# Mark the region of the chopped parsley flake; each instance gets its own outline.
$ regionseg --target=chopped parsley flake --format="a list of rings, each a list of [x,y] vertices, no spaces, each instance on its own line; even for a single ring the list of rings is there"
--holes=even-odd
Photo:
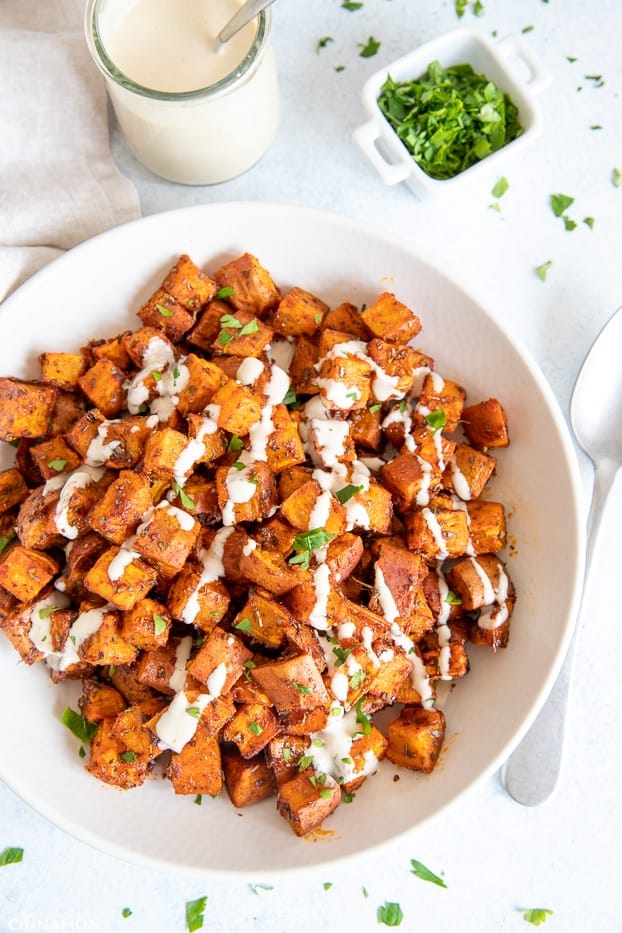
[[[238,623],[234,625],[235,628],[241,631],[248,633],[252,632],[252,623],[249,618],[245,617]]]
[[[207,900],[206,895],[193,901],[187,902],[185,906],[187,930],[190,933],[203,928],[204,918],[204,913]]]
[[[461,605],[462,601],[460,597],[455,593],[451,590],[448,590],[445,596],[444,601],[450,605]]]
[[[425,415],[425,419],[429,427],[431,427],[435,433],[445,427],[446,423],[446,415],[444,409],[437,409]]]
[[[343,0],[341,7],[349,11],[357,11],[363,7],[363,2],[351,2],[351,0]]]
[[[160,304],[155,305],[157,311],[164,317],[172,317],[173,313],[170,309]]]
[[[525,921],[534,925],[535,926],[539,926],[544,923],[549,915],[553,915],[553,911],[548,909],[538,908],[525,909],[521,908],[522,914]]]
[[[0,555],[10,542],[15,538],[15,534],[11,533],[10,535],[6,536],[1,536],[0,539]]]
[[[132,763],[136,761],[137,757],[136,752],[129,750],[121,753],[119,757],[128,763]]]
[[[90,743],[98,730],[98,723],[92,723],[69,707],[66,707],[60,717],[61,722],[82,742],[86,744]]]
[[[583,219],[583,223],[587,225],[590,229],[594,229],[595,220],[593,217],[589,216]]]
[[[334,885],[330,882],[325,882],[323,885],[323,889],[326,890],[330,890],[332,887]]]
[[[257,333],[259,332],[259,324],[258,319],[254,317],[246,323],[240,330],[239,336],[244,336]]]
[[[230,297],[234,294],[234,290],[232,286],[221,286],[218,290],[215,296],[215,299],[222,300]]]
[[[363,670],[359,670],[352,675],[349,680],[349,687],[354,690],[358,689],[364,681],[365,677],[365,673]]]
[[[306,686],[295,681],[292,681],[292,686],[299,692],[303,695],[309,695],[311,692],[310,688]]]
[[[377,412],[382,409],[382,404],[380,403],[375,403],[370,406],[368,410],[369,410],[369,412],[373,414]]]
[[[201,711],[200,707],[195,706],[186,708],[186,713],[194,718],[199,719],[200,715],[201,715]]]
[[[565,215],[563,218],[565,228],[567,231],[571,231],[575,229],[577,225],[575,221]]]
[[[256,735],[261,735],[263,731],[262,727],[257,723],[257,722],[253,721],[249,723],[249,727],[252,732]]]
[[[243,442],[238,436],[234,434],[230,439],[227,446],[227,452],[236,452],[242,450],[244,446]]]
[[[318,792],[319,796],[323,799],[327,799],[331,797],[333,791],[329,788],[321,788]]]
[[[22,861],[24,852],[23,848],[17,847],[7,847],[0,854],[0,866],[5,866],[9,864],[15,864]]]
[[[314,551],[325,546],[335,537],[335,534],[326,532],[322,529],[313,529],[306,532],[299,533],[295,538],[293,542],[293,549],[297,554],[289,559],[289,564],[300,564],[302,569],[309,570],[311,556]]]
[[[359,53],[359,57],[368,58],[375,56],[380,48],[381,43],[372,36],[367,39],[367,43],[358,43],[358,45],[361,50]]]
[[[622,171],[618,168],[614,168],[612,174],[612,182],[614,187],[618,188],[622,186]]]
[[[132,910],[128,907],[124,907],[122,911],[122,917],[124,918],[128,918],[133,915],[132,914]]]
[[[362,711],[362,704],[365,698],[361,697],[355,705],[356,715],[356,721],[363,726],[363,735],[369,735],[372,728],[371,719]],[[364,675],[362,671],[360,673]]]
[[[549,260],[544,263],[536,268],[536,273],[542,282],[546,281],[548,271],[552,266],[553,264],[551,260]]]
[[[54,606],[49,606],[39,609],[39,618],[43,620],[47,618],[52,614],[57,611],[58,611],[58,607]]]
[[[496,183],[493,188],[491,194],[496,198],[502,197],[504,193],[508,190],[509,186],[508,179],[503,175]]]
[[[166,619],[161,616],[157,614],[153,614],[154,634],[157,636],[163,634],[167,627],[167,623]]]
[[[48,462],[48,467],[58,472],[63,471],[68,462],[66,459],[53,459]]]
[[[411,867],[412,865],[411,873],[419,879],[433,883],[443,888],[447,888],[446,883],[438,876],[431,871],[422,863],[415,859],[411,859]]]
[[[202,794],[197,794],[194,799],[194,804],[200,806],[202,805]]]
[[[345,649],[339,646],[336,646],[332,649],[337,659],[335,666],[336,668],[342,666],[345,662],[353,650],[353,647]]]
[[[333,37],[329,36],[324,36],[317,40],[316,45],[316,51],[319,53],[323,49],[330,43],[334,41]]]
[[[377,909],[377,922],[390,927],[395,927],[400,926],[403,919],[403,913],[399,904],[395,902],[389,902],[385,901],[384,904]]]
[[[335,496],[341,504],[345,504],[356,495],[364,489],[364,485],[357,485],[349,484],[336,492]]]
[[[173,482],[173,489],[175,493],[180,499],[182,506],[187,509],[195,509],[195,504],[192,498],[188,495],[183,487],[177,482]]]
[[[574,202],[574,198],[564,194],[559,193],[550,195],[550,205],[553,212],[556,217],[561,217],[565,212]]]

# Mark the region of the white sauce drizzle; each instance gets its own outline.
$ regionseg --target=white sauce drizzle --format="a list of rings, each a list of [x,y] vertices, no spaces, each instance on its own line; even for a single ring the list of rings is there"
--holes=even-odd
[[[470,501],[472,498],[472,494],[471,489],[467,480],[457,463],[454,455],[450,459],[450,468],[453,486],[457,494],[463,501]]]
[[[193,640],[191,636],[184,636],[179,641],[176,648],[175,656],[174,669],[168,681],[170,687],[175,693],[179,693],[184,689],[186,678],[186,665],[189,659],[191,653]]]
[[[224,576],[223,555],[225,542],[234,529],[231,527],[223,528],[217,531],[215,536],[207,550],[202,550],[199,556],[203,566],[199,580],[195,588],[188,597],[182,613],[182,621],[188,624],[193,624],[200,610],[199,595],[202,587],[209,583],[214,582]]]
[[[105,472],[103,468],[84,465],[70,473],[63,476],[61,493],[55,511],[54,522],[57,529],[63,536],[71,540],[77,539],[78,529],[69,522],[68,513],[71,497],[75,491],[101,479]],[[44,488],[44,493],[49,489],[47,482]],[[60,479],[59,476],[52,479]]]

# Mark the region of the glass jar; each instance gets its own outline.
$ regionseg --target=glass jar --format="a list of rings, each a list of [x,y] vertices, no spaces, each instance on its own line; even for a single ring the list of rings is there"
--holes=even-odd
[[[107,88],[119,124],[130,149],[139,161],[154,173],[166,179],[186,185],[207,185],[226,181],[246,171],[266,152],[278,129],[280,110],[278,82],[274,56],[270,42],[271,10],[265,10],[257,16],[255,36],[248,51],[229,73],[212,84],[189,91],[155,90],[135,82],[116,66],[109,53],[114,28],[121,28],[120,19],[127,8],[127,0],[88,0],[85,16],[86,39],[92,58],[105,77]],[[182,54],[181,50],[172,49],[170,54]]]

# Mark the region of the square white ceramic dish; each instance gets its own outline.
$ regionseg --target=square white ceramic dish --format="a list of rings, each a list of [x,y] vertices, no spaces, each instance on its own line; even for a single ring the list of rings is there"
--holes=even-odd
[[[378,71],[368,79],[363,88],[362,99],[371,119],[354,132],[353,138],[375,168],[385,184],[392,185],[403,181],[421,199],[451,191],[486,173],[498,172],[502,164],[532,142],[541,132],[542,120],[536,97],[550,83],[550,76],[521,37],[512,35],[494,43],[475,30],[458,28],[424,44]],[[504,147],[450,179],[436,179],[423,172],[379,108],[378,101],[382,86],[389,75],[396,81],[416,80],[425,73],[430,63],[436,60],[446,67],[467,63],[479,74],[484,74],[512,99],[518,110],[523,133]]]

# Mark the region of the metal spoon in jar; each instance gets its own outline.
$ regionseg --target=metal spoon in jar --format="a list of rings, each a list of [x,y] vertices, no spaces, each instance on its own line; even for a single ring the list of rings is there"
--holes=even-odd
[[[622,352],[622,306],[615,313],[600,333],[591,348],[578,375],[573,392],[570,410],[572,427],[577,441],[592,460],[595,470],[594,488],[588,523],[584,588],[585,593],[594,562],[603,513],[617,474],[622,464],[622,368],[619,363]],[[505,764],[502,777],[507,792],[518,802],[527,806],[535,806],[544,802],[555,790],[560,775],[564,746],[564,736],[571,678],[578,639],[578,622],[565,660],[552,691],[530,730]]]
[[[216,49],[218,49],[236,35],[240,30],[274,2],[274,0],[247,0],[222,29],[218,34],[215,40]]]

